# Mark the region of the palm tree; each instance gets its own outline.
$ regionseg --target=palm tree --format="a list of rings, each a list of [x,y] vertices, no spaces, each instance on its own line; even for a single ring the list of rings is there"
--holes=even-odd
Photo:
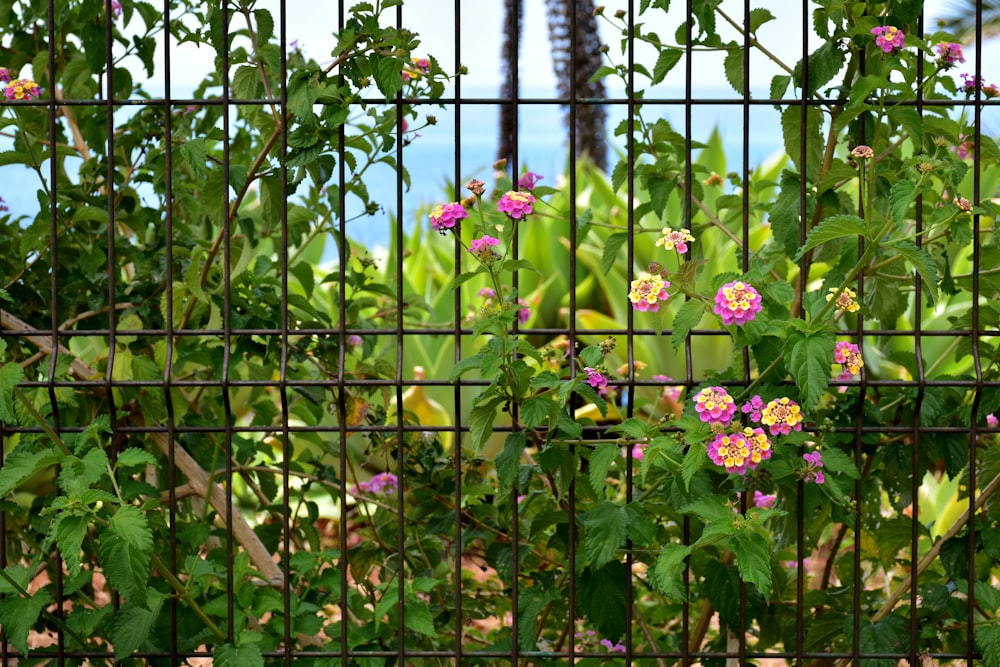
[[[943,18],[943,28],[952,32],[962,41],[968,44],[977,40],[976,23],[977,0],[955,0],[945,9],[951,13]],[[982,32],[978,39],[986,39],[1000,35],[1000,0],[981,0],[982,12]]]
[[[581,98],[602,99],[607,95],[603,81],[589,82],[590,77],[601,64],[600,42],[593,0],[546,0],[548,19],[548,29],[559,96],[565,99]],[[575,143],[573,148],[577,156],[586,156],[600,168],[605,168],[607,160],[606,128],[606,110],[602,104],[576,104]],[[523,0],[510,0],[505,3],[504,42],[502,47],[503,79],[501,97],[513,97],[512,62],[518,57],[513,44],[520,42],[520,31],[523,14]],[[515,108],[513,104],[501,105],[500,122],[499,158],[512,157],[515,139]],[[570,123],[570,115],[567,107],[566,124]]]

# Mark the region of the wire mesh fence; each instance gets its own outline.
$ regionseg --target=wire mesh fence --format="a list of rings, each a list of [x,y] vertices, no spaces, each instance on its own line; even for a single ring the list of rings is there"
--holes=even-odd
[[[996,109],[983,39],[964,49],[915,2],[784,3],[766,9],[729,1],[423,3],[175,2],[49,1],[0,6],[3,92],[0,163],[6,176],[0,322],[1,664],[434,665],[793,665],[1000,664],[999,511],[993,495],[1000,484],[996,206],[1000,153],[989,131]],[[974,38],[984,35],[982,2],[965,17]]]

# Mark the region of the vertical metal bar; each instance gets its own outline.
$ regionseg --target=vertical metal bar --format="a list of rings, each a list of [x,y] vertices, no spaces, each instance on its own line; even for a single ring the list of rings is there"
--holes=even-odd
[[[691,170],[690,166],[691,150],[691,105],[693,70],[692,58],[693,54],[692,42],[693,34],[692,20],[694,15],[693,8],[693,0],[686,0],[685,42],[684,47],[685,71],[684,115],[685,129],[685,159],[686,163],[685,188],[690,192]],[[682,609],[682,637],[681,660],[682,667],[687,667],[692,661],[691,654],[701,647],[690,646],[690,617],[691,559],[688,555],[684,560],[685,566],[683,581],[685,593]],[[685,342],[686,385],[689,389],[694,385],[693,370],[693,340],[689,332]],[[682,543],[685,547],[690,544],[691,534],[690,518],[686,513],[682,520]],[[692,205],[690,195],[684,199],[684,218],[686,225],[690,230],[692,217]],[[630,48],[630,77],[633,70],[634,62]],[[631,205],[629,206],[630,222],[631,228],[633,214]],[[630,22],[630,35],[633,34],[634,24]],[[630,100],[634,100],[630,85]],[[632,160],[628,167],[632,170]],[[629,185],[633,180],[630,174]],[[630,119],[633,112],[630,107]]]
[[[280,116],[279,173],[281,192],[280,217],[280,260],[281,314],[279,389],[281,413],[282,460],[281,464],[282,482],[282,582],[284,666],[291,667],[295,650],[291,622],[292,610],[291,605],[290,558],[293,523],[290,500],[290,461],[293,451],[290,440],[289,421],[291,417],[288,395],[288,362],[290,321],[289,314],[289,278],[288,177],[287,157],[288,151],[288,120],[287,5],[285,0],[279,0],[279,8],[279,112]]]
[[[510,83],[513,124],[513,134],[509,167],[512,178],[512,186],[516,189],[519,164],[519,106],[520,96],[518,59],[520,36],[519,26],[522,18],[516,11],[516,0],[509,0],[515,3],[515,29],[511,35],[510,50],[507,56],[510,60]],[[512,591],[511,595],[512,613],[512,667],[517,667],[520,646],[519,625],[519,608],[520,548],[519,518],[517,497],[519,496],[518,482],[516,478],[510,496],[512,511],[512,528],[511,537],[513,554],[512,563]],[[511,251],[513,259],[518,259],[518,233],[514,233],[511,240]],[[518,294],[518,273],[514,272],[512,278],[513,294]],[[513,323],[513,332],[516,337],[518,329],[518,322],[516,317]],[[513,419],[517,418],[516,405],[513,409]]]
[[[228,2],[223,0],[221,4],[222,18],[222,39],[220,80],[222,85],[222,140],[223,144],[222,181],[223,185],[221,202],[217,204],[222,206],[223,266],[223,364],[220,381],[224,415],[224,437],[226,496],[225,510],[227,569],[226,591],[227,595],[227,642],[235,643],[235,626],[234,605],[235,589],[234,566],[234,540],[232,532],[233,508],[232,488],[233,472],[232,458],[233,418],[229,379],[232,340],[231,301],[231,220],[229,210],[230,164],[230,114],[231,110],[229,72],[230,15]]]
[[[172,390],[175,336],[173,316],[174,312],[173,229],[173,175],[172,120],[173,116],[171,78],[171,37],[170,32],[171,0],[163,0],[164,52],[164,157],[165,161],[164,188],[165,250],[165,295],[166,305],[165,312],[166,348],[163,381],[164,404],[167,418],[166,431],[169,445],[168,454],[167,479],[169,504],[168,513],[169,554],[168,562],[172,572],[177,572],[177,511],[175,445],[176,441],[174,408]],[[178,619],[178,599],[171,595],[169,601],[170,630],[169,647],[170,661],[174,664],[179,664]]]
[[[461,427],[462,403],[462,379],[460,375],[454,383],[453,395],[455,422],[452,437],[454,452],[455,476],[454,484],[455,504],[455,585],[454,589],[455,617],[455,667],[459,667],[462,663],[464,627],[462,596],[462,557],[463,553],[462,498],[462,432]],[[462,117],[462,77],[456,77],[454,84],[454,131],[453,136],[455,187],[455,202],[461,199],[462,150],[461,143]],[[457,288],[454,293],[453,328],[454,360],[456,364],[462,359],[462,293]],[[461,64],[462,43],[461,36],[461,0],[454,0],[454,51],[453,70],[459,71]],[[457,242],[454,247],[454,262],[456,277],[460,271],[462,250]]]
[[[569,266],[569,329],[568,333],[569,350],[576,350],[576,318],[577,314],[576,291],[576,264],[577,232],[576,228],[577,212],[576,204],[577,182],[577,107],[578,103],[577,74],[578,8],[576,3],[567,3],[570,12],[569,51],[570,55],[568,125],[569,169],[569,235],[570,239]],[[574,665],[576,649],[574,640],[576,609],[576,553],[575,546],[576,486],[574,477],[570,482],[568,493],[568,513],[570,518],[568,522],[570,551],[568,561],[568,602],[567,627],[569,663]],[[630,660],[631,644],[626,631],[626,665]],[[631,613],[626,608],[626,627],[631,628]],[[626,474],[631,478],[631,466]],[[626,596],[630,588],[626,588]]]
[[[403,429],[404,420],[403,391],[402,387],[403,381],[405,334],[403,308],[399,307],[396,311],[396,331],[397,341],[396,354],[397,442],[397,475],[398,483],[396,489],[397,509],[397,570],[396,575],[398,583],[398,647],[399,664],[405,664],[406,654],[405,599],[406,580],[404,575],[405,571],[405,472],[403,463],[406,457],[406,453]],[[396,278],[396,291],[397,299],[402,300],[404,293],[404,254],[405,242],[402,222],[403,202],[402,172],[403,164],[402,142],[396,142],[397,175],[396,180]],[[397,92],[394,102],[394,107],[397,126],[402,124],[401,92]],[[396,7],[396,29],[402,28],[402,3]]]

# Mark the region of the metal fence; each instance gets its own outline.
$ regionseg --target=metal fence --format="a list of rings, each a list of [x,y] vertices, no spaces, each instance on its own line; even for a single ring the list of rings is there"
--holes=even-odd
[[[913,300],[891,328],[862,313],[841,333],[891,350],[856,379],[831,384],[849,391],[851,411],[835,424],[807,420],[806,432],[846,451],[863,476],[846,482],[842,510],[818,509],[803,480],[787,503],[787,542],[774,547],[792,561],[772,607],[737,576],[710,599],[694,590],[706,563],[689,557],[679,578],[688,599],[666,603],[648,580],[649,559],[630,540],[613,560],[621,591],[607,603],[624,614],[624,633],[601,649],[581,625],[600,572],[582,546],[596,494],[581,491],[599,441],[618,442],[615,420],[584,421],[568,474],[556,460],[498,490],[493,464],[502,446],[472,451],[470,410],[491,377],[449,376],[482,340],[468,314],[482,306],[449,285],[461,280],[465,248],[425,231],[427,204],[464,197],[468,176],[491,173],[472,149],[486,109],[511,112],[508,180],[547,155],[518,138],[544,114],[569,119],[558,142],[565,210],[550,257],[565,260],[566,294],[546,295],[542,279],[515,274],[512,290],[537,295],[529,321],[512,325],[513,335],[571,352],[611,336],[625,361],[614,406],[623,420],[641,415],[640,395],[658,396],[666,382],[692,396],[709,378],[736,393],[752,386],[762,369],[719,328],[691,326],[674,354],[669,320],[659,326],[630,309],[624,322],[593,316],[599,260],[580,254],[593,214],[591,164],[570,147],[581,147],[579,117],[600,106],[611,117],[608,141],[622,156],[621,219],[626,233],[616,259],[631,283],[642,265],[643,190],[640,109],[671,120],[679,139],[675,227],[712,227],[693,192],[708,152],[738,146],[739,164],[723,177],[735,216],[721,223],[735,240],[727,270],[750,273],[760,216],[754,212],[755,134],[769,132],[785,144],[790,125],[774,133],[775,114],[798,113],[798,172],[807,172],[814,154],[810,109],[849,106],[851,89],[809,90],[817,42],[807,19],[815,7],[797,3],[782,33],[802,65],[794,94],[764,92],[749,55],[723,69],[742,80],[742,94],[700,95],[706,76],[721,79],[719,64],[702,62],[697,31],[714,4],[688,1],[674,71],[640,98],[637,68],[649,47],[626,40],[623,84],[599,99],[580,93],[591,76],[565,57],[566,94],[524,95],[526,66],[524,37],[513,31],[494,65],[506,68],[505,95],[482,95],[474,70],[424,99],[363,89],[345,102],[336,88],[351,85],[336,49],[318,55],[323,91],[291,78],[304,59],[289,30],[317,22],[341,35],[350,25],[350,7],[277,1],[264,19],[261,4],[128,6],[123,26],[109,4],[48,0],[45,7],[8,5],[3,19],[44,12],[1,43],[8,54],[23,50],[27,33],[42,50],[32,63],[43,92],[7,127],[8,155],[38,147],[37,173],[43,210],[15,210],[4,233],[24,271],[5,275],[1,341],[25,372],[0,424],[0,441],[8,458],[21,447],[47,457],[49,439],[63,440],[79,458],[62,458],[56,484],[13,476],[0,524],[7,620],[0,664],[314,664],[319,665],[606,664],[981,664],[974,618],[989,626],[994,616],[993,483],[979,470],[977,448],[998,432],[982,422],[993,407],[996,317],[980,282],[995,268],[980,244],[990,209],[975,209],[968,229],[968,277],[942,277],[968,287],[969,300],[952,325],[921,305],[938,287],[909,272]],[[876,517],[894,503],[880,494],[908,494],[914,518],[939,458],[955,484],[957,533],[949,536],[893,513],[907,583],[887,610],[907,608],[890,651],[872,637],[883,597],[862,582],[879,577],[862,557],[886,534]],[[437,7],[421,48],[449,50],[451,59],[409,71],[417,82],[460,69],[493,43],[480,17],[501,17],[502,8],[458,1]],[[912,96],[891,101],[924,120],[946,107],[970,115],[972,148],[983,146],[992,109],[983,92],[947,99],[918,85]],[[813,521],[829,522],[827,563],[812,578],[850,601],[851,614],[820,631],[806,548]],[[351,218],[381,196],[358,190],[357,165],[385,134],[396,140],[384,153],[401,169],[373,217]],[[216,60],[204,73],[228,73],[180,97],[174,51],[187,35]],[[189,24],[156,37],[165,47],[144,95],[122,78],[141,67],[151,45],[113,35],[171,25],[180,13]],[[112,540],[156,540],[135,574],[109,573],[111,589],[94,576],[114,567]],[[63,30],[89,10],[105,35],[103,63]],[[447,144],[449,193],[440,191],[440,175],[411,155],[428,136]],[[948,597],[958,625],[928,630],[918,610],[933,592]],[[62,496],[88,521],[72,556],[51,516],[67,509]],[[639,462],[625,457],[618,481],[622,506],[645,499]],[[536,485],[566,482],[550,512],[542,516],[518,498]],[[991,199],[983,183],[991,157],[983,148],[969,156],[973,203]],[[448,415],[435,425],[396,417],[412,395]],[[646,349],[668,356],[672,380],[651,379],[636,367]],[[139,533],[118,533],[110,506],[132,507],[146,515]],[[327,134],[323,105],[343,105],[368,140],[344,126]],[[801,179],[793,206],[801,222],[814,216],[810,179]],[[382,16],[401,28],[427,19],[405,2]],[[107,451],[109,470],[88,471],[84,455],[91,437]],[[571,46],[591,13],[573,10],[560,23]],[[684,547],[701,538],[701,524],[687,515],[675,528]],[[707,116],[731,119],[716,145],[699,133]],[[721,347],[737,360],[733,375],[720,378],[709,364]],[[510,257],[529,257],[541,237],[523,228]],[[647,2],[628,1],[621,19],[634,36]],[[938,361],[968,347],[970,362],[942,375]],[[811,291],[809,254],[797,261],[797,292]],[[788,625],[776,643],[760,632],[769,615]],[[252,27],[272,21],[273,49],[262,48]],[[752,24],[748,2],[724,5],[742,26]],[[333,248],[302,254],[304,237],[328,237]],[[140,613],[124,581],[153,592]],[[872,467],[898,479],[887,490],[866,477]],[[933,224],[916,200],[915,239]],[[747,29],[733,48],[754,51],[759,35]],[[96,492],[88,500],[63,479],[75,475]],[[402,124],[437,116],[418,139]],[[918,563],[941,555],[950,559],[943,575]],[[546,520],[553,528],[540,555],[533,544]],[[975,77],[986,67],[982,40],[975,40]],[[922,13],[907,29],[919,37],[929,32]],[[383,472],[396,481],[362,498]],[[493,429],[501,439],[519,428],[501,420]],[[956,571],[979,581],[956,592]],[[302,256],[328,269],[299,273]],[[438,362],[429,375],[412,369],[431,357]],[[854,142],[864,145],[870,125],[860,122]],[[975,3],[976,35],[982,35],[982,3]],[[291,121],[315,108],[315,125]],[[903,445],[890,461],[875,450]],[[427,278],[435,261],[449,273]],[[722,611],[716,594],[736,596]],[[11,625],[18,611],[31,627]],[[60,52],[77,50],[87,66]]]

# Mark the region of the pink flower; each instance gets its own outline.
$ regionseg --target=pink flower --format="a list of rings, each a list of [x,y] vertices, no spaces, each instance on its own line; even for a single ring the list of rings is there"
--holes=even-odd
[[[758,490],[755,490],[753,503],[755,507],[763,509],[769,509],[773,507],[777,498],[776,494],[771,494],[767,495]]]
[[[717,433],[714,438],[706,444],[708,454],[713,463],[726,469],[727,473],[735,473],[743,475],[749,470],[755,469],[761,462],[770,458],[772,451],[770,442],[762,428],[752,429],[748,427],[742,431],[730,434],[724,433]]]
[[[622,653],[626,652],[626,647],[620,642],[614,644],[608,639],[602,638],[599,643],[609,651],[618,653]]]
[[[0,67],[0,82],[7,83],[12,80],[12,76],[10,72],[7,68]]]
[[[484,234],[481,238],[472,240],[469,248],[469,252],[477,257],[487,265],[500,256],[492,249],[499,244],[499,239]]]
[[[355,490],[368,494],[379,495],[387,495],[398,488],[398,479],[392,472],[384,472],[376,475],[369,481],[359,483]]]
[[[997,428],[1000,424],[1000,420],[993,413],[989,413],[986,418],[987,428]]]
[[[664,227],[661,232],[662,236],[656,241],[656,245],[664,247],[667,251],[675,249],[680,254],[684,254],[688,252],[688,247],[687,243],[695,240],[688,229],[684,228],[678,230],[674,230],[669,227]]]
[[[481,297],[488,299],[496,298],[496,292],[491,288],[481,288],[477,294]]]
[[[542,176],[530,171],[528,171],[521,175],[521,176],[518,180],[518,189],[530,191],[534,189],[539,180],[543,180]]]
[[[536,201],[533,195],[526,192],[510,191],[503,195],[500,199],[497,206],[498,211],[505,213],[512,219],[517,220],[525,217],[533,211],[532,206]]]
[[[33,81],[29,79],[17,79],[9,82],[3,90],[4,96],[10,101],[27,101],[38,98],[41,93],[40,87]]]
[[[684,387],[680,385],[675,385],[673,386],[664,386],[662,398],[675,402],[679,401]],[[664,375],[654,375],[650,378],[654,381],[665,383],[673,381],[671,377]]]
[[[800,407],[796,402],[786,397],[782,397],[769,402],[763,409],[760,421],[769,428],[771,435],[788,435],[791,430],[801,431],[803,418]]]
[[[740,281],[735,281],[726,284],[721,287],[716,295],[714,312],[721,317],[724,324],[729,325],[735,324],[740,326],[754,319],[756,314],[762,311],[761,296],[750,284]]]
[[[663,279],[660,275],[642,272],[637,279],[632,281],[629,296],[633,309],[644,312],[658,312],[659,302],[668,300],[667,289],[670,285],[669,281]]]
[[[849,379],[855,375],[859,374],[861,369],[864,365],[858,345],[844,341],[838,341],[835,346],[834,362],[844,366],[845,370],[837,379]],[[846,374],[846,378],[842,377]]]
[[[113,16],[117,18],[121,16],[123,11],[122,5],[119,0],[110,0],[110,5]]]
[[[443,234],[449,229],[454,229],[460,220],[468,217],[468,213],[461,203],[456,202],[437,206],[430,214],[431,225],[433,229]]]
[[[347,344],[352,347],[356,347],[360,346],[364,343],[362,339],[359,335],[354,334],[347,336],[346,341]]]
[[[607,386],[607,380],[603,374],[595,368],[589,367],[585,367],[584,370],[587,375],[587,381],[590,386],[596,388]]]
[[[761,419],[761,411],[764,407],[764,403],[762,397],[758,395],[755,395],[741,407],[741,411],[745,414],[748,414],[751,421],[759,423]]]
[[[517,316],[519,324],[523,325],[527,323],[530,318],[531,314],[530,308],[528,303],[522,299],[518,298],[517,303],[520,307],[518,310]]]
[[[645,451],[647,447],[647,443],[636,443],[631,450],[631,454],[633,459],[639,461],[643,460]]]
[[[723,387],[714,386],[702,389],[695,397],[695,409],[701,421],[726,425],[733,419],[737,408],[733,399]]]
[[[803,459],[806,461],[807,465],[805,476],[805,482],[813,481],[818,484],[824,484],[825,478],[822,470],[823,464],[821,455],[819,451],[815,451],[803,455]]]
[[[9,211],[9,208],[5,203],[2,197],[0,197],[0,212],[4,212]]]
[[[964,63],[965,61],[961,45],[956,43],[945,42],[941,42],[935,45],[935,49],[939,56],[938,60],[939,66],[943,69],[948,69],[952,67],[957,63]]]
[[[882,49],[887,54],[891,53],[898,49],[903,47],[904,43],[905,34],[894,26],[879,26],[871,29],[871,33],[876,36],[876,45]]]

